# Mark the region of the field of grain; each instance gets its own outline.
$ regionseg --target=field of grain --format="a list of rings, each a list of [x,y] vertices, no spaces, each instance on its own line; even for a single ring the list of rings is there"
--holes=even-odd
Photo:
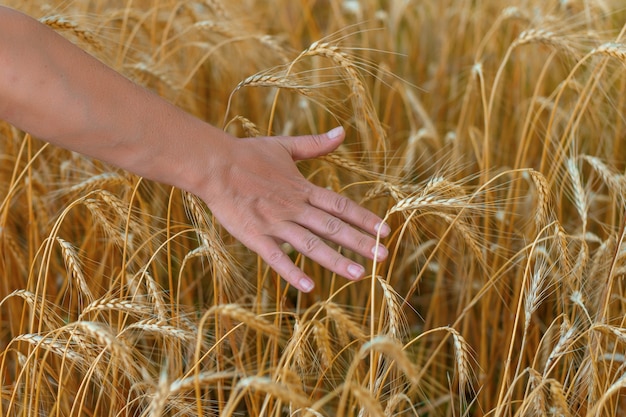
[[[626,214],[626,10],[621,0],[275,0],[126,0],[2,1],[41,20],[112,67],[188,111],[239,136],[319,133],[341,124],[347,128],[347,141],[331,155],[299,163],[302,172],[313,182],[346,195],[385,218],[394,230],[384,241],[391,253],[383,264],[362,259],[368,275],[358,283],[339,278],[291,250],[292,259],[317,281],[315,291],[304,295],[287,286],[257,256],[225,233],[198,198],[44,143],[0,121],[0,367],[2,416],[503,416],[616,416],[626,413]]]

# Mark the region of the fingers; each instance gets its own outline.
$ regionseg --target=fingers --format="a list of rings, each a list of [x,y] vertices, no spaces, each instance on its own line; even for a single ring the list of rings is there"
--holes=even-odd
[[[298,268],[280,248],[276,242],[289,242],[298,252],[327,269],[343,277],[353,280],[361,279],[365,273],[365,267],[344,256],[326,243],[326,239],[366,257],[380,261],[384,260],[388,254],[387,249],[376,241],[374,237],[359,230],[334,215],[313,207],[302,211],[301,219],[294,222],[288,221],[281,222],[267,234],[257,238],[256,246],[248,245],[265,260],[267,264],[293,286],[306,293],[313,289],[314,283],[303,271]],[[381,219],[347,199],[340,198],[334,202],[339,204],[337,212],[347,219],[361,219],[353,222],[375,233],[379,227],[383,237],[389,233],[389,227],[383,224]],[[332,199],[336,195],[332,194],[327,197]]]
[[[352,251],[370,259],[375,259],[382,262],[387,256],[387,250],[382,244],[377,244],[376,240],[372,235],[364,233],[334,215],[325,212],[315,208],[311,208],[304,212],[299,223],[314,234]]]
[[[337,127],[324,134],[316,135],[311,135],[295,137],[284,137],[280,138],[281,142],[288,150],[294,160],[301,160],[313,158],[328,154],[338,147],[345,137],[345,130],[341,127]]]
[[[346,278],[354,280],[362,278],[366,271],[363,266],[343,256],[336,250],[327,245],[318,235],[300,226],[293,223],[286,223],[281,231],[280,238],[288,242],[299,252],[308,258],[314,261],[323,267],[340,275]]]
[[[356,281],[364,276],[365,268],[329,246],[325,240],[329,240],[338,245],[368,258],[383,261],[388,255],[387,249],[382,245],[377,243],[375,236],[386,237],[390,233],[390,229],[381,218],[347,198],[324,188],[314,187],[308,195],[308,206],[297,211],[297,216],[291,221],[283,221],[273,229],[265,242],[265,252],[257,251],[266,262],[289,283],[304,292],[312,290],[314,282],[292,262],[290,258],[281,251],[276,241],[288,242],[300,253],[325,268],[343,277]]]
[[[292,244],[295,250],[327,269],[339,275],[352,280],[361,279],[365,273],[365,267],[347,258],[329,246],[316,234],[294,223],[282,223],[281,231],[275,238]],[[287,254],[282,251],[274,238],[267,236],[259,236],[254,243],[249,243],[249,247],[259,254],[269,266],[291,285],[303,292],[308,292],[313,289],[314,283],[303,271],[294,264]]]
[[[340,219],[372,235],[380,234],[384,239],[390,233],[390,229],[388,225],[384,224],[382,219],[366,209],[360,206],[350,199],[323,188],[317,188],[310,194],[309,199],[311,205]]]

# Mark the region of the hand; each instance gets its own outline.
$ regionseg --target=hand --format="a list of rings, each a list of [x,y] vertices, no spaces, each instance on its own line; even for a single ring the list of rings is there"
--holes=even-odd
[[[371,259],[385,260],[388,251],[381,245],[376,248],[376,241],[373,237],[379,230],[383,238],[389,233],[389,226],[382,224],[382,219],[348,199],[324,188],[316,186],[305,179],[298,170],[293,161],[317,157],[331,152],[343,141],[345,134],[343,128],[337,128],[325,134],[299,137],[271,137],[228,140],[217,166],[211,168],[212,177],[206,182],[207,192],[197,194],[203,198],[219,222],[236,238],[263,258],[265,262],[288,282],[301,291],[308,292],[314,287],[314,283],[280,248],[281,243],[288,242],[298,251],[328,269],[344,277],[355,280],[363,277],[365,270],[362,266],[345,257],[326,243],[326,239]]]

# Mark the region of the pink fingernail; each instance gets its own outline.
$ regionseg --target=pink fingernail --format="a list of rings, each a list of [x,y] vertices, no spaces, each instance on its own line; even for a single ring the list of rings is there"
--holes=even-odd
[[[365,270],[361,265],[355,264],[350,264],[347,269],[350,276],[354,278],[355,279],[360,279],[363,275],[365,271]]]
[[[344,128],[341,126],[339,126],[327,132],[327,137],[332,140],[335,139],[340,136],[343,135],[344,131]]]
[[[385,246],[384,246],[380,244],[378,245],[373,247],[371,251],[374,257],[377,261],[381,261],[385,259],[388,255],[388,251]]]
[[[388,236],[391,231],[391,229],[389,225],[385,223],[377,223],[375,227],[376,231],[383,237],[384,237]]]
[[[302,278],[301,280],[300,278],[299,285],[300,289],[304,292],[309,292],[313,289],[314,285],[312,281],[306,278]]]

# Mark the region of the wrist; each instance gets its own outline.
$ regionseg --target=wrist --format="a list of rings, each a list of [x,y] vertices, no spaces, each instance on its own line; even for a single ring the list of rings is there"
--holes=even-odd
[[[186,114],[180,124],[174,124],[170,134],[155,129],[150,135],[155,140],[148,140],[146,148],[147,153],[143,159],[148,169],[144,176],[151,179],[174,186],[206,199],[215,193],[210,190],[215,188],[220,177],[220,173],[228,164],[230,150],[235,138],[223,131],[201,120]],[[137,166],[143,165],[140,161]]]

